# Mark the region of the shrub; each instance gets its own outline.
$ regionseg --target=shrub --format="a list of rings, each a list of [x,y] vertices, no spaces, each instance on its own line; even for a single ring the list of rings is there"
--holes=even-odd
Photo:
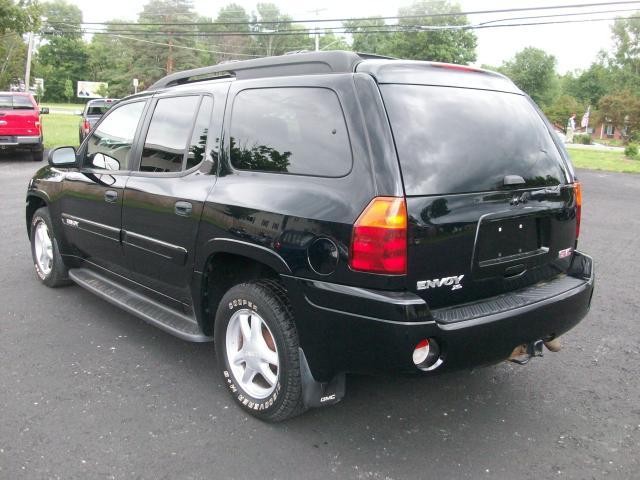
[[[626,157],[633,159],[638,159],[638,155],[639,151],[638,150],[638,146],[635,144],[630,144],[628,145],[627,145],[624,151]]]
[[[580,134],[574,136],[574,143],[577,143],[586,145],[590,145],[592,142],[591,136],[588,134]]]

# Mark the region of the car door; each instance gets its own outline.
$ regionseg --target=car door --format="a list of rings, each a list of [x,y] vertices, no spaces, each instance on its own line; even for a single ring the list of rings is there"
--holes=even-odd
[[[126,264],[121,242],[121,221],[123,194],[129,173],[132,159],[134,140],[146,106],[146,99],[138,99],[116,107],[106,115],[92,135],[83,144],[78,153],[80,165],[77,171],[68,172],[61,190],[60,209],[66,237],[76,255],[97,266],[119,273],[126,271]]]
[[[132,279],[151,289],[187,305],[191,304],[190,285],[193,269],[196,236],[204,202],[216,179],[218,137],[220,133],[228,84],[222,84],[205,93],[167,94],[155,98],[149,110],[140,141],[141,148],[137,155],[135,167],[125,188],[122,221],[124,250],[132,269]]]

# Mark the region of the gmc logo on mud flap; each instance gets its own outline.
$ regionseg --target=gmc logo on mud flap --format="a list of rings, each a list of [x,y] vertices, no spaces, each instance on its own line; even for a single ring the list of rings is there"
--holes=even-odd
[[[462,288],[461,282],[464,276],[465,275],[461,275],[457,276],[444,277],[439,279],[420,281],[417,282],[417,290],[423,290],[431,288],[438,288],[444,286],[452,286],[451,290],[456,290]]]
[[[335,394],[331,394],[331,395],[321,397],[320,402],[323,403],[329,401],[331,401],[336,399],[336,395]]]

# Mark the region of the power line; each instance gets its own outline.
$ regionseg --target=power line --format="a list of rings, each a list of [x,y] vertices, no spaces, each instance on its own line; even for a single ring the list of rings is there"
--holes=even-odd
[[[323,27],[304,29],[282,29],[274,32],[254,31],[225,31],[211,32],[207,31],[203,32],[193,32],[194,36],[203,36],[211,34],[210,36],[221,36],[238,34],[249,35],[272,35],[276,33],[292,32],[294,34],[302,34],[307,33],[311,35],[326,33],[344,33],[343,30],[350,29],[354,30],[359,33],[369,30],[376,29],[375,32],[381,29],[390,30],[395,29],[430,28],[435,30],[444,29],[460,29],[465,28],[469,29],[473,28],[506,21],[537,19],[560,17],[580,16],[584,16],[609,13],[617,13],[633,11],[638,11],[633,7],[632,9],[623,9],[603,10],[587,12],[514,17],[510,17],[486,21],[478,24],[452,25],[431,25],[427,26],[390,24],[386,25],[366,25],[355,27],[346,26],[332,27]],[[106,32],[110,33],[141,34],[152,34],[171,35],[187,32],[176,30],[149,30],[115,29],[109,28]],[[68,27],[77,28],[79,34],[98,34],[105,31],[96,29],[99,27],[90,27],[84,28],[67,23]],[[583,19],[587,21],[590,19]]]
[[[498,13],[512,13],[517,12],[583,8],[619,5],[640,4],[640,1],[635,1],[628,0],[620,1],[547,6],[527,7],[472,11],[408,15],[346,18],[322,19],[300,20],[291,19],[268,21],[224,22],[175,22],[159,23],[105,22],[82,22],[81,25],[98,25],[147,26],[170,25],[174,26],[181,25],[197,26],[212,25],[243,25],[295,23],[324,23],[345,22],[379,20],[393,20],[416,19],[443,17],[479,15]],[[197,15],[194,13],[182,13],[173,11],[171,14],[180,15]],[[54,25],[61,22],[46,22],[50,25]],[[148,14],[144,13],[141,15],[168,15],[166,14]]]
[[[630,16],[626,17],[615,17],[569,20],[562,20],[537,22],[499,24],[457,25],[443,25],[439,26],[427,25],[408,25],[404,26],[390,25],[386,28],[379,26],[365,30],[351,29],[347,27],[342,27],[331,32],[338,34],[360,34],[364,35],[372,33],[413,33],[427,31],[456,30],[469,30],[497,28],[576,23],[584,23],[615,20],[620,18],[629,19],[636,19],[640,16]],[[145,36],[165,36],[170,35],[174,37],[205,37],[228,36],[273,36],[296,35],[313,35],[317,31],[304,29],[298,31],[284,30],[269,32],[260,31],[256,32],[154,32],[128,31],[126,35]],[[46,32],[40,32],[45,35],[72,34],[113,35],[115,34],[107,31],[90,31],[85,30]],[[504,19],[500,21],[509,21],[509,19]],[[323,30],[316,33],[325,33]]]
[[[263,57],[260,55],[255,55],[236,52],[228,52],[212,50],[204,49],[193,47],[184,46],[173,44],[169,44],[142,39],[131,37],[115,34],[110,35],[119,38],[132,40],[157,45],[164,46],[181,49],[191,50],[224,55],[231,55],[251,57],[257,57],[255,58]]]

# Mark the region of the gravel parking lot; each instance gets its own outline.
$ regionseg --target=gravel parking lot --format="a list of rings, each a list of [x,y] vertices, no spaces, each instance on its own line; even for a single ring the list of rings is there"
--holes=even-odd
[[[597,282],[590,316],[564,337],[564,351],[533,360],[525,367],[509,364],[439,376],[433,379],[348,377],[346,400],[334,407],[314,410],[285,424],[266,425],[238,410],[216,376],[212,345],[186,343],[162,332],[76,286],[53,290],[40,285],[33,270],[24,219],[24,195],[29,176],[43,164],[0,155],[0,300],[0,479],[138,479],[262,478],[455,479],[637,478],[640,470],[640,298],[640,176],[586,171],[578,172],[584,186],[583,226],[580,247],[596,259]]]

